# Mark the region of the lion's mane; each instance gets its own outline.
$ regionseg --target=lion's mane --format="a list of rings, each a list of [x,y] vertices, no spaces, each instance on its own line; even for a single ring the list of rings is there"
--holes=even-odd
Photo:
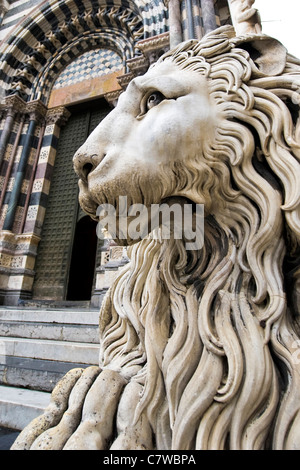
[[[181,240],[160,240],[150,236],[129,249],[130,263],[121,271],[106,297],[100,319],[101,341],[100,366],[121,371],[129,379],[143,384],[143,392],[135,416],[145,412],[155,433],[155,447],[162,449],[272,449],[300,448],[300,405],[299,312],[297,306],[297,287],[299,283],[299,182],[300,132],[297,89],[300,77],[300,62],[290,55],[286,56],[281,70],[274,75],[261,70],[246,39],[235,38],[230,27],[224,27],[206,36],[202,41],[187,41],[163,56],[159,61],[171,61],[182,69],[195,71],[207,77],[211,96],[215,100],[221,117],[213,144],[208,143],[203,154],[199,155],[184,168],[168,168],[161,178],[161,186],[170,184],[170,174],[187,187],[198,187],[200,171],[206,175],[199,190],[209,195],[212,205],[205,221],[204,248],[196,252],[187,252]]]
[[[48,409],[22,431],[14,445],[14,449],[189,449],[300,449],[300,341],[299,300],[300,296],[299,241],[300,122],[299,117],[300,60],[288,55],[281,44],[265,36],[236,38],[231,27],[223,27],[205,36],[200,42],[188,41],[162,56],[160,61],[170,61],[179,67],[205,76],[219,115],[214,139],[208,139],[200,154],[164,166],[154,187],[142,178],[135,180],[134,189],[129,196],[130,203],[142,202],[148,205],[176,194],[200,194],[205,197],[204,245],[200,250],[186,250],[184,240],[160,238],[159,229],[128,249],[129,263],[121,269],[103,301],[100,314],[100,367],[71,370],[55,388]]]

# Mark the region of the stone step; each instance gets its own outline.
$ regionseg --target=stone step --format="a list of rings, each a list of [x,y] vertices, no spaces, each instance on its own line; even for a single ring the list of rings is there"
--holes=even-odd
[[[38,300],[34,299],[28,300],[23,300],[19,299],[18,306],[20,308],[26,307],[24,308],[36,308],[43,309],[47,308],[74,309],[87,309],[91,308],[91,301],[85,301],[55,300]]]
[[[0,386],[0,426],[7,428],[18,430],[22,430],[30,422],[39,415],[41,415],[50,402],[50,393],[6,386]]]
[[[0,426],[20,430],[35,417],[41,414],[45,406],[45,401],[49,401],[49,394],[57,383],[65,374],[69,370],[76,367],[85,367],[98,364],[99,346],[98,332],[99,310],[55,308],[0,307]]]
[[[99,310],[56,309],[38,309],[24,308],[0,307],[0,322],[5,321],[33,322],[52,323],[74,324],[87,325],[98,325],[99,319]]]
[[[7,321],[0,321],[0,336],[32,339],[55,340],[71,342],[99,343],[99,331],[97,325],[75,325],[60,323],[33,322]]]
[[[83,364],[98,364],[99,344],[94,344],[78,342],[35,339],[8,337],[1,336],[0,339],[0,350],[1,364],[5,357],[7,356],[28,358],[67,362]]]
[[[60,379],[71,369],[79,367],[84,368],[89,366],[89,364],[83,364],[58,361],[54,361],[7,356],[1,359],[0,368],[0,384],[16,387],[20,387],[42,391],[51,392]]]
[[[24,338],[41,339],[93,343],[99,343],[99,338],[98,327],[99,315],[98,311],[83,311],[73,310],[69,311],[63,310],[50,310],[14,309],[0,308],[0,336]]]

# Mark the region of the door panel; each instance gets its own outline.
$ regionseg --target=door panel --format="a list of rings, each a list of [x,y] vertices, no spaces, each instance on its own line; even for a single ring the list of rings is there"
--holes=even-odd
[[[42,233],[42,238],[39,246],[35,269],[36,271],[33,292],[33,297],[37,299],[65,300],[68,282],[75,230],[78,217],[78,179],[74,172],[72,160],[74,154],[96,125],[106,116],[110,109],[104,101],[101,106],[84,110],[80,108],[73,111],[66,125],[61,130],[50,190]]]

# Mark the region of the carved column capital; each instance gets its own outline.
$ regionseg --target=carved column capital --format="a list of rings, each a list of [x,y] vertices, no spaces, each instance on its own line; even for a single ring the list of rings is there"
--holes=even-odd
[[[16,94],[15,95],[11,95],[6,97],[3,101],[2,106],[2,108],[12,115],[14,115],[17,113],[24,113],[26,109],[26,102]]]
[[[35,100],[27,103],[26,104],[25,114],[29,114],[31,120],[43,121],[46,115],[47,109],[47,107],[39,100]]]
[[[1,109],[6,112],[6,114],[13,117],[17,113],[29,115],[31,120],[41,121],[45,118],[47,107],[39,100],[32,101],[30,102],[26,102],[20,97],[16,94],[10,95],[5,98],[1,104]]]
[[[69,118],[71,114],[64,106],[59,106],[54,108],[50,108],[47,112],[46,117],[46,123],[47,125],[51,124],[55,124],[61,127],[66,123]]]

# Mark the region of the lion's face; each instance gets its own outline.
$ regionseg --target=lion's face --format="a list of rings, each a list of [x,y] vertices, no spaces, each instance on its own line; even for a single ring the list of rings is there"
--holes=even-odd
[[[98,205],[108,203],[117,206],[118,196],[127,196],[128,204],[141,203],[147,206],[154,203],[158,204],[173,196],[182,196],[198,203],[207,203],[204,195],[191,189],[192,184],[185,184],[190,177],[183,176],[188,160],[192,160],[201,154],[204,143],[213,138],[216,121],[216,109],[210,98],[206,78],[194,72],[182,71],[170,62],[163,62],[153,67],[143,76],[135,78],[120,97],[117,107],[103,120],[77,152],[74,158],[75,170],[80,178],[80,203],[84,210],[94,216]],[[204,171],[203,178],[208,178]]]

